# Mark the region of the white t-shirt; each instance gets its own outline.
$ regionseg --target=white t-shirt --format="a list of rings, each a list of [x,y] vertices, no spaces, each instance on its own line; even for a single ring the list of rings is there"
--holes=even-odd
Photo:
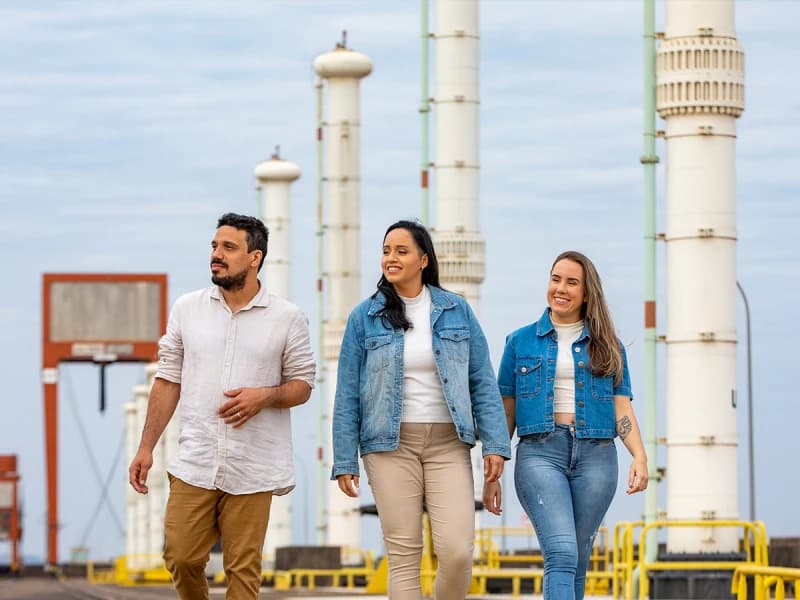
[[[404,333],[403,380],[403,401],[402,422],[426,423],[451,423],[452,419],[444,397],[444,393],[434,358],[432,346],[432,334],[430,321],[431,299],[427,286],[423,285],[422,290],[416,298],[401,298],[405,305],[406,317],[413,326]]]
[[[575,323],[563,325],[553,323],[558,339],[558,348],[554,388],[554,412],[561,413],[575,413],[575,387],[574,364],[572,345],[580,336],[583,330],[584,322],[582,320]]]

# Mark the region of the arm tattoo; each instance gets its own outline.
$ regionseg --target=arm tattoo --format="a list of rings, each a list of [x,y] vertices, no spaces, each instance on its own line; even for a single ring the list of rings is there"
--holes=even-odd
[[[628,416],[624,416],[616,422],[616,430],[621,439],[624,440],[631,431],[632,429],[632,424]]]

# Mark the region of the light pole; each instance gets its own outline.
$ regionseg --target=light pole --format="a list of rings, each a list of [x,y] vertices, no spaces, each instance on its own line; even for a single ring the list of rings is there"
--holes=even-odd
[[[736,285],[742,297],[745,309],[747,342],[746,347],[747,369],[748,401],[748,455],[749,489],[749,515],[750,521],[755,521],[755,482],[753,430],[753,408],[752,385],[751,335],[750,314],[748,301],[742,285],[737,280]]]

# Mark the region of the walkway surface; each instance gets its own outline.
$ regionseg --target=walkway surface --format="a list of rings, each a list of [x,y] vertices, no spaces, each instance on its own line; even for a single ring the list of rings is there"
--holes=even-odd
[[[0,578],[0,600],[156,600],[177,599],[176,594],[172,588],[163,586],[137,587],[124,587],[105,585],[92,585],[83,580],[59,580],[44,578]],[[328,589],[317,589],[312,592],[306,591],[279,592],[269,588],[264,588],[260,596],[260,600],[280,600],[284,598],[294,598],[301,600],[386,600],[386,596],[370,596]],[[485,599],[496,600],[541,600],[541,595],[524,594],[516,598],[509,595],[472,596],[467,598],[476,600]],[[211,587],[211,598],[223,600],[224,596],[224,587]],[[590,596],[595,600],[610,600],[609,596]]]

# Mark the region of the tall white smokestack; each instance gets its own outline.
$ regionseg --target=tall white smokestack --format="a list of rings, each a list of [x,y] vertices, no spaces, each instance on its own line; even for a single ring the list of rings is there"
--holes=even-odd
[[[666,1],[665,36],[657,54],[657,110],[666,123],[666,244],[667,356],[667,510],[669,519],[738,519],[737,486],[737,426],[735,404],[736,370],[736,268],[735,159],[736,121],[744,109],[744,55],[735,35],[733,0],[706,2]],[[711,527],[702,530],[670,528],[667,547],[670,552],[726,552],[738,549],[738,531]]]
[[[372,62],[367,56],[349,49],[342,42],[333,50],[317,57],[314,62],[316,73],[327,82],[326,139],[326,172],[325,176],[327,203],[325,220],[327,292],[326,297],[326,318],[324,334],[324,357],[328,387],[328,416],[332,413],[339,352],[348,314],[360,299],[360,267],[359,219],[360,211],[360,107],[359,96],[360,80],[372,71]],[[330,482],[328,490],[327,544],[353,548],[361,547],[361,531],[358,499],[352,499],[341,493],[336,482]],[[330,445],[327,449],[327,468],[329,472],[331,451]]]
[[[299,166],[292,162],[280,158],[278,147],[269,160],[259,163],[253,170],[261,192],[261,217],[269,231],[268,253],[263,268],[265,285],[270,292],[287,299],[291,298],[290,268],[291,264],[291,221],[290,186],[301,174]],[[290,500],[290,495],[272,497],[269,523],[265,541],[264,554],[268,563],[274,562],[276,548],[292,545],[292,530]]]
[[[153,450],[153,464],[148,475],[149,492],[146,496],[135,493],[130,486],[126,484],[126,551],[129,567],[140,569],[157,567],[160,563],[164,542],[164,515],[168,493],[167,468],[177,446],[177,419],[172,419]],[[125,405],[125,428],[127,453],[129,462],[135,457],[146,414],[149,393],[157,368],[157,363],[150,363],[144,369],[145,383],[133,386],[133,400]]]
[[[434,27],[435,75],[434,96],[435,118],[435,200],[434,241],[440,268],[440,277],[443,287],[464,295],[476,314],[479,314],[480,288],[485,272],[485,244],[480,232],[479,217],[479,35],[478,0],[435,0]],[[475,498],[482,496],[482,462],[480,450],[477,445],[472,454]]]

